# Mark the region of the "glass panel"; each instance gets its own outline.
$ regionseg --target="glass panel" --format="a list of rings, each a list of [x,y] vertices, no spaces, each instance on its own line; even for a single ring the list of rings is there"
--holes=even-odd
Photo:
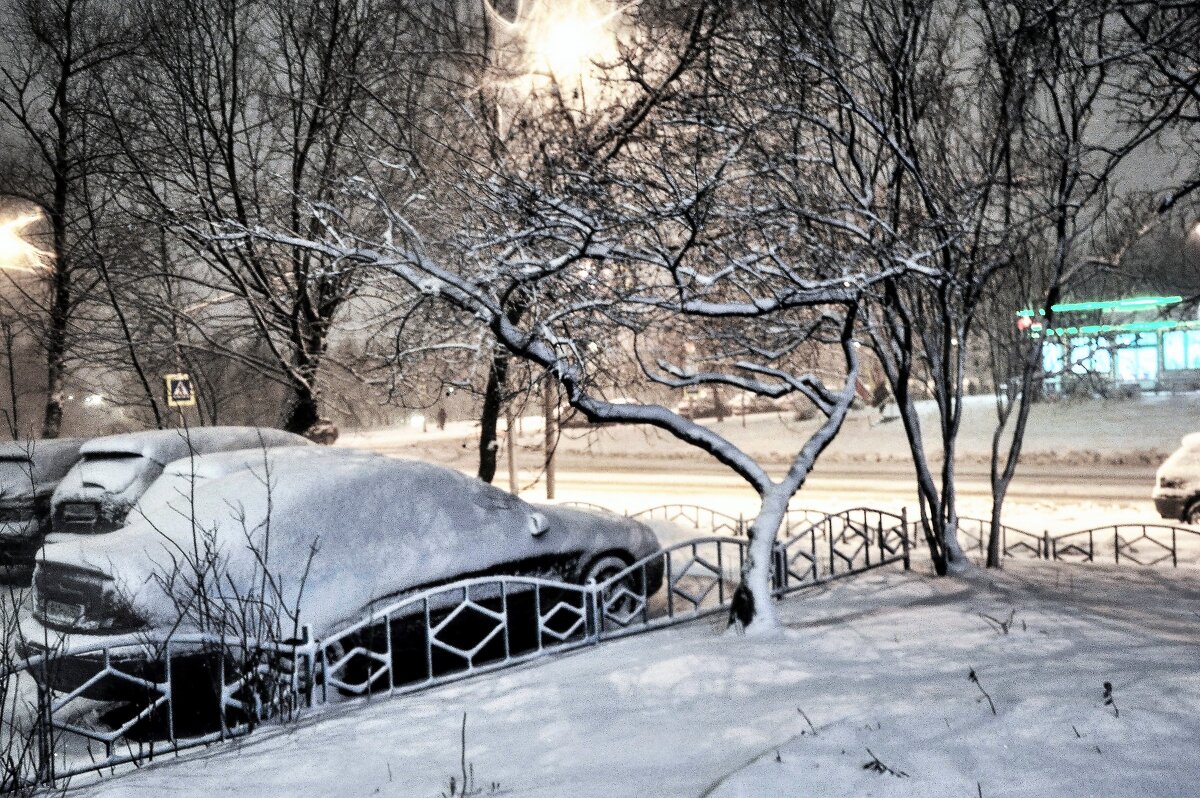
[[[1186,368],[1193,369],[1200,369],[1200,329],[1186,332]]]
[[[1063,349],[1061,345],[1056,343],[1048,343],[1044,346],[1042,355],[1044,371],[1048,374],[1054,375],[1061,372],[1063,365]]]
[[[1185,368],[1185,333],[1181,331],[1170,331],[1163,334],[1164,370],[1176,370]]]
[[[1082,375],[1089,372],[1091,364],[1091,346],[1088,338],[1072,338],[1071,344],[1070,359],[1071,369],[1073,373]]]
[[[1094,350],[1092,358],[1092,367],[1093,373],[1104,376],[1110,376],[1112,372],[1112,358],[1110,350],[1106,348],[1097,348]],[[1101,347],[1105,344],[1101,343]]]
[[[1140,347],[1135,350],[1137,354],[1137,378],[1141,381],[1151,381],[1156,380],[1158,369],[1157,348]]]
[[[1120,349],[1116,352],[1117,372],[1117,378],[1122,381],[1131,382],[1137,380],[1137,352],[1140,350],[1130,349]]]

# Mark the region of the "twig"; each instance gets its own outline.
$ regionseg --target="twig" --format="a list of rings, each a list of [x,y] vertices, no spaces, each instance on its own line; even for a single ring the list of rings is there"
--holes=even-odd
[[[1015,608],[1011,610],[1007,620],[1003,621],[992,616],[983,613],[979,613],[980,617],[989,623],[998,634],[1008,635],[1013,625],[1015,614]]]
[[[986,698],[992,711],[993,715],[997,715],[996,707],[992,699],[988,693],[983,687],[973,667],[969,672],[969,681],[976,684],[985,699]]]
[[[885,773],[900,778],[907,778],[908,774],[906,772],[893,769],[885,764],[867,747],[867,752],[873,759],[862,766],[864,770],[871,770],[877,773],[883,774]]]
[[[813,736],[818,736],[818,733],[814,725],[802,708],[798,707],[797,706],[797,710],[806,722]]]
[[[1115,703],[1112,683],[1106,681],[1103,686],[1104,692],[1103,691],[1104,705],[1109,706],[1113,708],[1115,716],[1119,718],[1119,709]]]

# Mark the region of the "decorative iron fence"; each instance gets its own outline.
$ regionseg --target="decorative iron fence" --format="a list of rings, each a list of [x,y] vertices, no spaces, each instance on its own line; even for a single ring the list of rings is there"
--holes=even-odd
[[[710,524],[712,534],[672,545],[629,565],[602,583],[573,584],[525,576],[474,578],[405,595],[343,629],[315,641],[306,629],[299,639],[278,643],[233,642],[206,635],[177,635],[162,641],[133,636],[104,645],[45,652],[26,660],[4,675],[4,718],[18,719],[2,731],[12,739],[22,737],[29,754],[0,778],[0,788],[59,783],[66,778],[246,734],[265,721],[288,716],[299,708],[423,689],[611,639],[728,612],[748,547],[747,538],[716,534],[729,529],[745,530],[741,520],[720,512],[696,513],[685,505],[669,505],[634,515],[640,518],[682,518],[695,525]],[[904,518],[862,507],[833,514],[798,511],[792,516],[794,530],[804,518],[816,519],[782,540],[775,549],[773,584],[777,597],[828,579],[908,560],[909,542],[904,535]]]
[[[776,544],[774,568],[775,587],[778,594],[788,593],[822,580],[858,573],[895,562],[903,562],[906,571],[910,564],[910,544],[905,513],[897,514],[861,507],[826,515]]]
[[[697,530],[706,530],[713,535],[744,536],[747,526],[743,515],[736,516],[696,505],[682,504],[668,504],[643,510],[629,514],[630,518],[646,521],[662,521],[681,526],[690,526]]]
[[[1004,556],[1012,558],[1043,559],[1068,562],[1090,562],[1111,557],[1114,563],[1128,562],[1146,566],[1160,565],[1169,561],[1174,568],[1182,564],[1200,564],[1200,528],[1166,524],[1127,523],[1076,530],[1053,535],[1048,530],[1039,534],[1006,525],[1001,526],[1001,546]],[[959,522],[960,539],[965,538],[966,548],[984,552],[990,532],[990,520],[961,518]]]
[[[236,642],[203,635],[177,635],[166,641],[131,636],[106,645],[37,654],[5,673],[0,688],[0,744],[21,753],[0,766],[0,791],[43,784],[245,734],[264,721],[288,716],[299,708],[424,689],[537,658],[728,611],[748,548],[743,518],[687,505],[668,505],[637,513],[634,518],[683,521],[710,534],[666,547],[630,565],[602,583],[574,584],[523,576],[476,578],[412,593],[317,641],[306,629],[298,639],[275,643]],[[862,507],[829,514],[794,509],[785,520],[772,557],[772,591],[780,597],[811,585],[899,563],[909,568],[913,541],[908,516]],[[1126,524],[1041,536],[1009,526],[1002,528],[1005,556],[1089,562],[1110,553],[1116,561],[1144,564],[1200,562],[1200,529],[1157,524]],[[989,522],[967,518],[960,527],[970,547],[984,550]]]

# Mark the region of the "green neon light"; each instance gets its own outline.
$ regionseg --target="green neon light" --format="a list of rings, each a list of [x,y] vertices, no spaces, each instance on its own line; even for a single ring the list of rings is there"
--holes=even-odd
[[[1081,334],[1097,334],[1131,332],[1152,332],[1179,329],[1200,329],[1200,320],[1177,321],[1167,320],[1135,322],[1113,325],[1088,325],[1080,327],[1059,327],[1046,330],[1046,334],[1060,337]]]
[[[1179,303],[1184,299],[1180,296],[1151,296],[1115,300],[1095,301],[1071,303],[1060,303],[1051,306],[1051,312],[1058,313],[1097,310],[1129,311],[1166,306]],[[1017,317],[1031,317],[1035,315],[1033,309],[1024,309],[1017,312]],[[1045,308],[1038,308],[1036,315],[1045,315]]]

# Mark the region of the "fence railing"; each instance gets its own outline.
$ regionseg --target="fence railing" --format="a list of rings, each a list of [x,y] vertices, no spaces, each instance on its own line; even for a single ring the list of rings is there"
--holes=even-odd
[[[177,635],[165,640],[134,636],[102,646],[44,651],[5,674],[4,717],[22,719],[2,731],[10,737],[24,735],[29,754],[0,785],[10,787],[58,783],[66,778],[246,734],[259,724],[306,707],[425,689],[540,657],[729,611],[749,543],[746,538],[720,532],[746,529],[740,518],[718,512],[698,513],[686,505],[667,505],[634,515],[641,519],[682,519],[710,534],[671,545],[637,561],[601,583],[575,584],[524,576],[501,576],[470,579],[407,594],[336,632],[315,640],[306,629],[297,640],[271,643],[236,642],[205,635]],[[795,510],[774,553],[772,586],[777,596],[828,579],[909,560],[902,516],[860,508],[832,514]]]
[[[671,545],[633,563],[601,583],[574,584],[520,575],[471,579],[407,594],[336,632],[315,640],[306,630],[297,639],[280,642],[232,641],[204,635],[176,635],[167,640],[133,637],[106,645],[37,654],[7,672],[0,690],[0,731],[24,753],[0,768],[0,790],[60,782],[66,778],[246,734],[262,722],[289,715],[299,708],[424,689],[555,653],[729,611],[748,545],[743,518],[687,505],[668,505],[634,514],[638,519],[681,520],[708,534]],[[794,509],[784,521],[772,560],[772,591],[779,597],[811,585],[897,563],[909,568],[913,543],[908,516],[862,507],[828,514]],[[1200,562],[1200,529],[1158,524],[1124,524],[1042,536],[1006,525],[1001,531],[1005,556],[1091,562],[1110,554],[1116,562],[1150,564]],[[969,547],[984,550],[989,523],[966,518],[959,528]]]
[[[1001,525],[1001,549],[1005,557],[1078,562],[1093,562],[1110,558],[1115,563],[1127,562],[1148,567],[1168,563],[1174,567],[1184,564],[1200,564],[1200,528],[1169,524],[1145,523],[1126,523],[1075,530],[1053,535],[1047,530],[1039,534],[1007,525]],[[959,518],[959,534],[967,549],[985,553],[990,531],[990,521],[973,518]]]

